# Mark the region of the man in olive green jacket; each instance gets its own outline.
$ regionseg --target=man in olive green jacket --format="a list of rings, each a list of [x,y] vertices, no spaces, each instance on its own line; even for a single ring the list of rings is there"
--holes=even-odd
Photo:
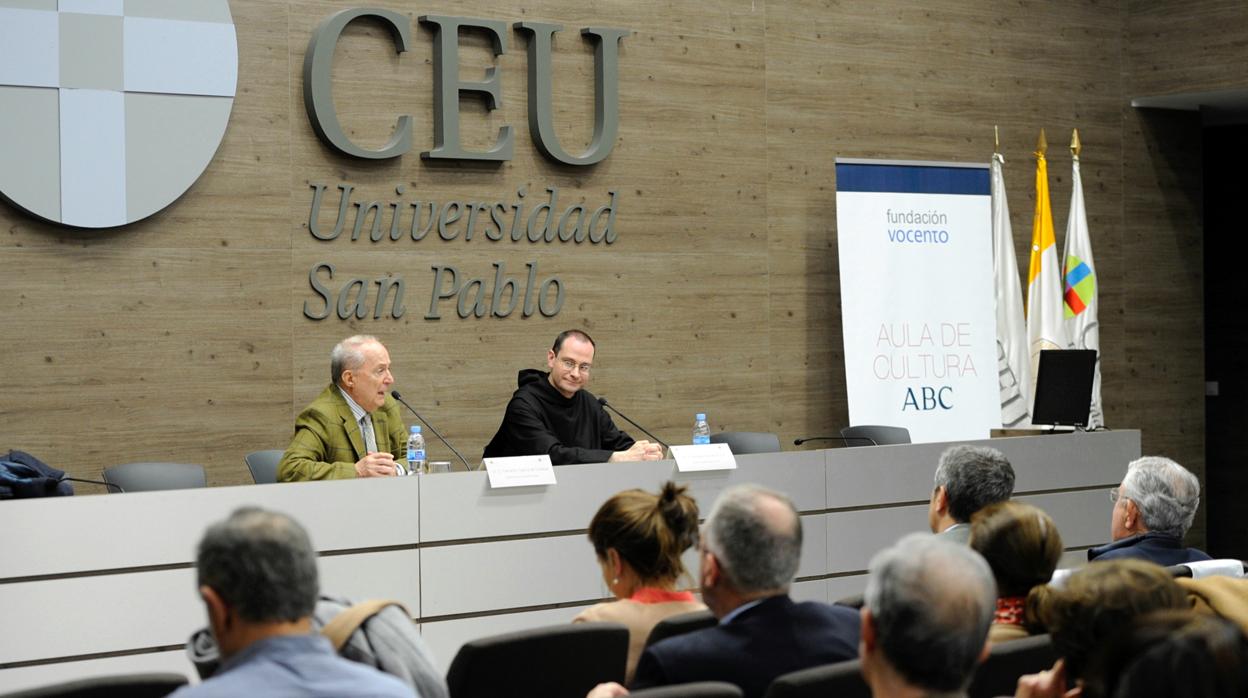
[[[334,381],[297,416],[294,436],[278,465],[278,481],[291,481],[391,476],[405,472],[406,433],[397,403],[388,393],[393,382],[388,351],[374,336],[357,335],[341,341],[331,352],[331,371]]]

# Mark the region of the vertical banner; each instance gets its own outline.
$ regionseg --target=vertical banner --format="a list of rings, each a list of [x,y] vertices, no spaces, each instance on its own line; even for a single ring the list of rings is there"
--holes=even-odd
[[[837,159],[837,229],[848,407],[851,424],[876,424],[907,427],[914,442],[946,441],[988,437],[990,429],[1001,426],[1001,403],[998,383],[989,165]]]

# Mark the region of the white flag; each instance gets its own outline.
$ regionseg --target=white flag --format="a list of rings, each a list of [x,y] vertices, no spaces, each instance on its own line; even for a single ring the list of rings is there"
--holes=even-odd
[[[1063,273],[1064,305],[1064,319],[1069,339],[1068,347],[1074,349],[1090,349],[1099,351],[1095,368],[1088,428],[1104,426],[1101,392],[1098,310],[1098,288],[1083,195],[1079,158],[1076,154],[1073,159],[1071,208],[1066,231]]]
[[[998,366],[1002,421],[1003,427],[1022,427],[1030,424],[1030,362],[1021,288],[1002,169],[1004,158],[1000,153],[994,153],[991,169],[992,218]]]
[[[1032,372],[1032,382],[1029,397],[1034,401],[1040,351],[1047,349],[1064,349],[1069,346],[1063,316],[1062,289],[1047,177],[1046,145],[1043,130],[1037,147],[1036,192],[1036,204],[1033,222],[1033,232],[1029,272],[1028,298],[1026,312]]]

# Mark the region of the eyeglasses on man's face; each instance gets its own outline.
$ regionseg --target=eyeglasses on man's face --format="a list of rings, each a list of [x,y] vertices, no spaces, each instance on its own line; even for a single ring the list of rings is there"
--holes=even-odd
[[[559,360],[561,364],[568,372],[573,372],[579,369],[580,372],[584,374],[589,374],[592,369],[592,365],[588,363],[584,363],[578,364],[572,360],[567,358],[563,358]]]

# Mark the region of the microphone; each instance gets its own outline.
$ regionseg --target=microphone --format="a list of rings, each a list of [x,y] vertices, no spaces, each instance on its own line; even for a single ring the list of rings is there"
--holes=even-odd
[[[836,435],[830,436],[818,436],[795,439],[793,443],[798,446],[810,441],[825,440],[831,440],[840,441],[846,447],[854,446],[853,442],[859,442],[858,445],[865,445],[860,442],[866,442],[872,446],[879,446],[877,442],[869,437],[863,436],[853,436],[849,437]]]
[[[605,397],[599,397],[598,401],[601,406],[614,412],[653,440],[661,445],[665,448],[670,450],[670,446],[636,422],[625,415],[608,402]]]
[[[473,470],[463,455],[407,402],[403,399],[397,391],[392,390],[390,394],[394,399],[402,404],[410,411],[444,444],[464,463],[466,470]]]
[[[125,491],[120,485],[103,480],[94,480],[77,478],[66,476],[62,476],[57,482],[71,481],[105,486],[106,488],[115,488],[118,493],[124,493]]]

